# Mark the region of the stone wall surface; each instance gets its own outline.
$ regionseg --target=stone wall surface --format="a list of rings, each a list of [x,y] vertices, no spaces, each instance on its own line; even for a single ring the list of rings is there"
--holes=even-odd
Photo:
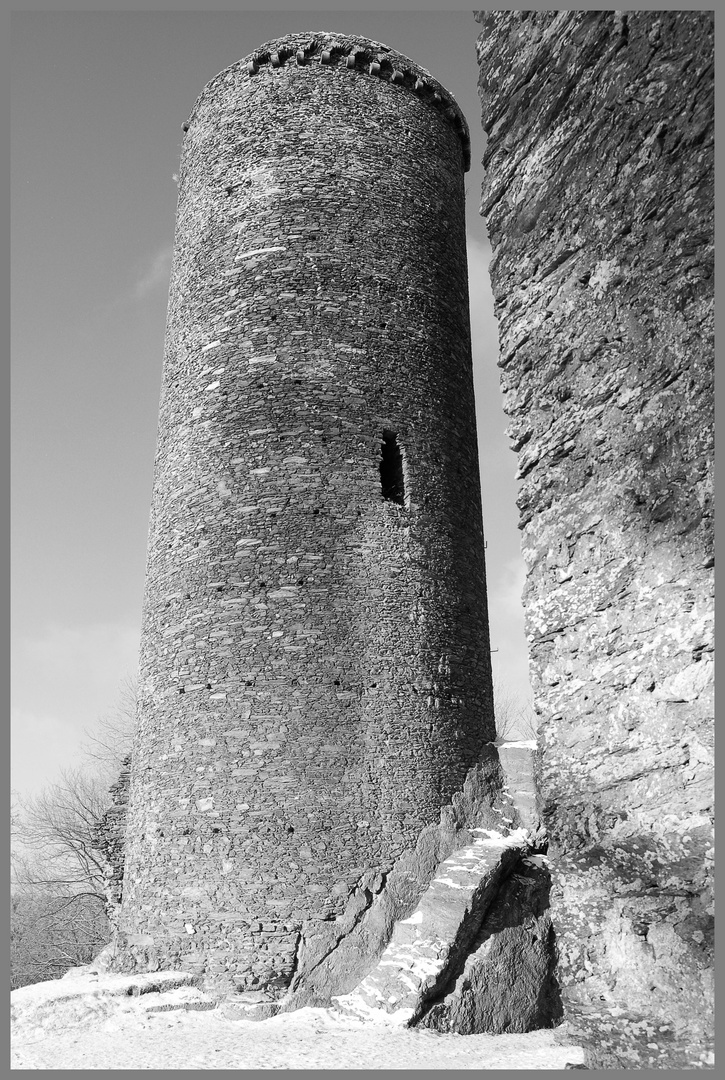
[[[125,838],[127,823],[127,813],[131,758],[128,754],[122,761],[119,777],[109,789],[110,804],[96,826],[94,833],[94,842],[97,850],[103,859],[106,882],[106,907],[111,923],[115,926],[118,910],[122,897],[125,860]]]
[[[539,797],[553,862],[552,916],[559,948],[558,975],[567,1016],[588,1044],[591,1067],[703,1067],[711,1063],[713,645],[712,412],[713,346],[713,12],[478,12],[481,102],[487,139],[482,204],[492,244],[491,278],[499,327],[501,380],[513,449],[518,453],[522,544],[528,571],[524,594],[532,680],[540,725]]]
[[[180,967],[241,991],[280,995],[321,963],[404,870],[426,829],[434,829],[494,735],[481,511],[469,334],[463,180],[469,154],[466,124],[448,92],[406,57],[367,39],[313,33],[272,41],[207,84],[184,127],[142,629],[138,721],[129,794],[124,879],[115,964],[119,969]],[[449,850],[415,864],[430,875]]]

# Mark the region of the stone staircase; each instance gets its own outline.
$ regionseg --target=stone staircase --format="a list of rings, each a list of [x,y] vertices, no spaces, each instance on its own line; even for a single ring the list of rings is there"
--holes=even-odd
[[[422,1016],[426,1007],[462,969],[479,933],[486,914],[511,870],[530,849],[530,833],[520,828],[506,834],[484,829],[473,829],[474,839],[470,845],[455,852],[438,867],[437,873],[410,916],[396,923],[391,940],[374,968],[352,992],[333,998],[337,1008],[362,1018],[385,1012],[390,1022],[411,1026]]]
[[[471,828],[470,841],[443,861],[411,914],[395,922],[388,945],[373,968],[350,992],[332,997],[336,1007],[348,1015],[381,1020],[392,1025],[419,1026],[462,1034],[524,1032],[555,1025],[562,1017],[558,986],[554,977],[554,938],[549,911],[550,880],[545,855],[535,854],[544,840],[535,800],[534,741],[514,741],[497,746],[509,810],[493,807],[499,828]]]

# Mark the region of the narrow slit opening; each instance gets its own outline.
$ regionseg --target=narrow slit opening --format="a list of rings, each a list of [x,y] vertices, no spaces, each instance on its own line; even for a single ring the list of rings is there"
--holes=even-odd
[[[384,499],[401,505],[405,504],[405,489],[402,452],[397,442],[397,433],[384,429],[381,450],[380,472],[382,493]]]

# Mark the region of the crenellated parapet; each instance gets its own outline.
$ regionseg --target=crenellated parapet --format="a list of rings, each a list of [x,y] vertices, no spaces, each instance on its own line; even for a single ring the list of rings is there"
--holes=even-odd
[[[237,63],[219,73],[207,86],[207,91],[234,71],[243,69],[250,78],[290,66],[304,67],[315,63],[328,68],[343,67],[355,75],[369,76],[388,82],[404,91],[412,93],[443,116],[459,136],[463,150],[464,170],[470,169],[470,136],[467,122],[453,96],[425,69],[411,62],[409,58],[383,44],[362,37],[324,33],[314,34],[290,35],[268,42]],[[194,118],[198,101],[188,120],[182,126],[184,132],[188,130]]]

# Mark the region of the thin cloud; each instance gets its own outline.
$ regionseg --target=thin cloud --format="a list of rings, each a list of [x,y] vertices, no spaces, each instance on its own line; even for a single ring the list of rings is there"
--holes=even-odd
[[[11,714],[13,788],[27,793],[57,779],[58,770],[78,763],[84,731],[93,729],[99,718],[114,709],[118,702],[124,678],[137,669],[140,626],[108,622],[77,626],[49,625],[32,634],[17,634],[12,653],[13,699]]]
[[[165,245],[152,256],[148,258],[134,286],[134,294],[137,300],[145,299],[151,293],[162,287],[168,288],[169,277],[173,250],[171,245]]]
[[[522,557],[515,557],[507,560],[498,568],[495,576],[488,579],[489,616],[492,648],[497,651],[491,655],[495,683],[511,692],[517,697],[529,699],[531,695],[528,670],[528,654],[524,630],[524,612],[521,598],[526,576],[525,566]]]
[[[498,354],[498,324],[493,315],[493,299],[491,293],[491,284],[488,267],[491,256],[491,249],[488,242],[484,243],[467,234],[467,249],[471,326],[474,363],[484,360],[495,364]]]
[[[522,594],[526,577],[525,565],[522,557],[517,556],[508,560],[499,568],[496,580],[488,585],[489,596],[495,598],[498,610],[508,619],[515,620],[523,620]]]

